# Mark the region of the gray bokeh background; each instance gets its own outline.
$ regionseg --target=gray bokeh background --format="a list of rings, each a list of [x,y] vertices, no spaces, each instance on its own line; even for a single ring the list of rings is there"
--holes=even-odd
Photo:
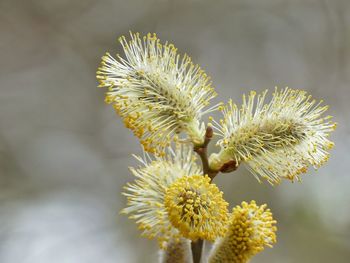
[[[233,174],[219,176],[216,181],[225,193],[225,198],[233,205],[245,200],[255,199],[259,203],[268,203],[278,221],[278,243],[253,259],[252,262],[305,262],[350,262],[350,179],[349,172],[350,150],[349,106],[350,54],[350,2],[346,0],[296,0],[292,1],[266,0],[170,1],[164,0],[132,1],[4,0],[0,0],[0,178],[0,263],[63,263],[156,262],[157,254],[156,243],[139,237],[135,224],[118,213],[126,202],[120,193],[124,184],[132,179],[126,167],[136,164],[130,154],[141,152],[138,143],[109,106],[103,103],[104,91],[96,88],[95,72],[104,51],[122,52],[116,42],[117,37],[131,30],[142,33],[156,32],[161,39],[174,43],[182,53],[186,52],[210,74],[219,95],[215,102],[232,97],[237,103],[241,103],[241,94],[252,89],[259,91],[276,86],[306,89],[316,98],[325,100],[339,125],[332,137],[336,143],[329,162],[317,172],[311,170],[303,179],[303,184],[285,182],[276,187],[258,183],[243,167]]]

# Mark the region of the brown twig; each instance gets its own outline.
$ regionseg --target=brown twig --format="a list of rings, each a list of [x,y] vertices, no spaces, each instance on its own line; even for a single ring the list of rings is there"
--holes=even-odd
[[[218,171],[212,170],[209,166],[208,156],[207,151],[207,147],[213,136],[213,130],[211,127],[207,127],[205,135],[205,139],[203,145],[194,147],[194,151],[199,155],[202,163],[203,169],[203,175],[208,175],[213,181],[213,179],[218,173]]]
[[[201,259],[202,252],[203,246],[203,240],[201,239],[196,240],[198,241],[192,241],[191,244],[192,255],[193,259],[193,263],[200,263]]]
[[[209,165],[207,150],[208,145],[210,142],[213,136],[213,130],[211,127],[207,127],[206,131],[203,145],[197,146],[194,147],[194,151],[199,155],[202,163],[203,173],[203,175],[208,175],[212,181],[219,172],[226,173],[232,172],[233,171],[237,169],[237,167],[236,162],[232,160],[226,163],[218,170],[212,170]],[[203,240],[200,239],[196,241],[192,241],[191,246],[192,253],[193,259],[193,263],[200,263],[202,251],[203,249]]]
[[[213,171],[215,170],[210,169],[209,164],[207,151],[207,147],[213,136],[213,131],[211,127],[207,127],[205,135],[205,139],[203,145],[194,147],[194,151],[199,155],[202,163],[203,171],[203,175],[208,175],[213,181],[213,179],[218,173],[218,171]],[[200,239],[196,241],[192,241],[191,246],[192,253],[193,259],[193,263],[200,263],[202,251],[203,249],[203,240]]]

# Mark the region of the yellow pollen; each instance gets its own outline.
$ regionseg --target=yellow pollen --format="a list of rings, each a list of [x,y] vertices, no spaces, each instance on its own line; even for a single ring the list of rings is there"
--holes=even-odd
[[[224,227],[228,217],[227,210],[228,203],[223,199],[222,194],[215,184],[211,184],[209,176],[196,175],[191,176],[186,176],[178,179],[167,189],[165,197],[165,206],[168,212],[170,221],[181,233],[185,237],[192,240],[196,240],[199,238],[213,241],[219,236],[223,236],[224,232]]]
[[[254,200],[249,203],[242,202],[241,206],[236,206],[233,210],[225,237],[218,242],[211,255],[208,263],[219,263],[224,262],[243,263],[248,262],[250,258],[262,250],[267,246],[272,248],[272,244],[276,242],[276,234],[277,228],[275,227],[276,221],[273,219],[272,214],[269,209],[266,209],[266,205],[257,206]]]

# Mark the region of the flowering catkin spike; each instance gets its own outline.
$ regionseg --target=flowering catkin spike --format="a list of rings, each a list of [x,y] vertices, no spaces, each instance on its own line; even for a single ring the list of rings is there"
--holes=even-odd
[[[322,101],[318,103],[314,100],[304,91],[286,88],[280,91],[276,88],[270,103],[264,105],[266,91],[256,97],[256,93],[252,91],[247,98],[243,95],[243,104],[240,109],[230,101],[227,106],[221,108],[224,117],[219,123],[214,121],[214,128],[222,138],[218,143],[221,147],[221,151],[217,154],[212,154],[209,159],[211,168],[218,171],[222,165],[233,160],[238,165],[243,162],[259,181],[259,176],[266,179],[272,184],[279,183],[281,178],[294,179],[300,180],[299,175],[306,172],[309,164],[317,168],[326,162],[329,156],[328,150],[332,148],[334,144],[326,138],[335,129],[336,124],[330,121],[331,116],[321,116],[329,107],[321,105]]]
[[[228,204],[222,197],[223,193],[218,188],[215,184],[211,184],[209,176],[197,175],[179,178],[167,189],[165,197],[165,207],[168,212],[170,221],[180,232],[183,236],[191,240],[204,239],[213,241],[218,237],[224,235],[224,228],[228,218],[228,213],[227,208]]]
[[[119,40],[125,52],[125,59],[117,55],[116,59],[108,53],[102,57],[102,61],[97,73],[97,78],[100,83],[99,87],[106,87],[110,90],[106,94],[106,102],[113,104],[116,111],[123,119],[126,127],[131,129],[140,140],[146,151],[158,154],[164,154],[164,148],[169,145],[172,136],[176,133],[186,132],[194,144],[199,145],[203,144],[203,136],[205,131],[204,124],[199,122],[202,115],[217,108],[216,106],[203,110],[216,95],[209,78],[199,66],[194,64],[188,55],[180,56],[173,44],[161,44],[155,34],[148,34],[142,38],[137,34],[130,32],[131,40],[127,41],[123,35]]]
[[[266,209],[266,205],[257,206],[254,200],[249,203],[242,202],[241,206],[236,206],[233,210],[225,237],[216,242],[209,258],[209,263],[246,263],[253,256],[264,249],[265,246],[272,247],[272,244],[276,242],[276,235],[275,233],[277,229],[274,225],[276,224],[269,209]]]
[[[181,237],[178,230],[171,225],[164,203],[165,194],[168,187],[178,178],[185,176],[189,176],[201,173],[201,169],[196,164],[196,157],[193,153],[192,147],[182,144],[177,143],[175,149],[168,148],[168,154],[163,157],[156,157],[152,159],[146,152],[144,158],[136,157],[143,165],[137,168],[130,168],[131,172],[137,179],[133,182],[126,185],[124,194],[128,200],[127,207],[122,210],[122,213],[130,215],[130,218],[135,219],[137,224],[142,232],[142,236],[157,239],[161,248],[166,247],[168,239],[177,240]]]
[[[189,239],[181,238],[179,241],[175,240],[176,241],[170,240],[168,243],[165,249],[160,251],[160,263],[187,263],[192,262],[192,255],[190,243]]]

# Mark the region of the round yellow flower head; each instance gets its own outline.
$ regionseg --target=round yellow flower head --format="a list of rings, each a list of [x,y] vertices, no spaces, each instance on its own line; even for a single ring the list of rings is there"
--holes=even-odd
[[[165,206],[168,212],[170,222],[178,229],[183,236],[192,240],[203,239],[213,241],[219,236],[223,236],[228,217],[228,213],[227,208],[228,204],[223,198],[223,194],[215,184],[210,183],[210,179],[208,176],[196,175],[178,178],[167,190],[165,197]]]
[[[157,239],[161,248],[166,248],[169,240],[173,243],[181,238],[179,231],[170,223],[166,208],[164,205],[164,200],[167,188],[180,177],[193,175],[203,172],[196,163],[196,157],[192,149],[189,145],[177,143],[175,148],[168,148],[167,155],[161,157],[157,156],[153,158],[146,153],[143,158],[134,156],[140,161],[141,166],[129,169],[136,178],[135,182],[131,182],[126,185],[124,195],[128,198],[127,207],[122,210],[122,213],[127,214],[133,219],[135,219],[138,226],[142,232],[142,236],[153,239]]]
[[[249,203],[242,202],[241,206],[236,206],[233,210],[226,234],[224,238],[218,241],[211,254],[209,262],[212,263],[221,262],[243,263],[248,261],[253,256],[264,249],[265,246],[272,247],[272,244],[276,242],[276,235],[275,233],[277,229],[274,225],[276,224],[269,209],[266,209],[266,205],[257,206],[254,200]]]

